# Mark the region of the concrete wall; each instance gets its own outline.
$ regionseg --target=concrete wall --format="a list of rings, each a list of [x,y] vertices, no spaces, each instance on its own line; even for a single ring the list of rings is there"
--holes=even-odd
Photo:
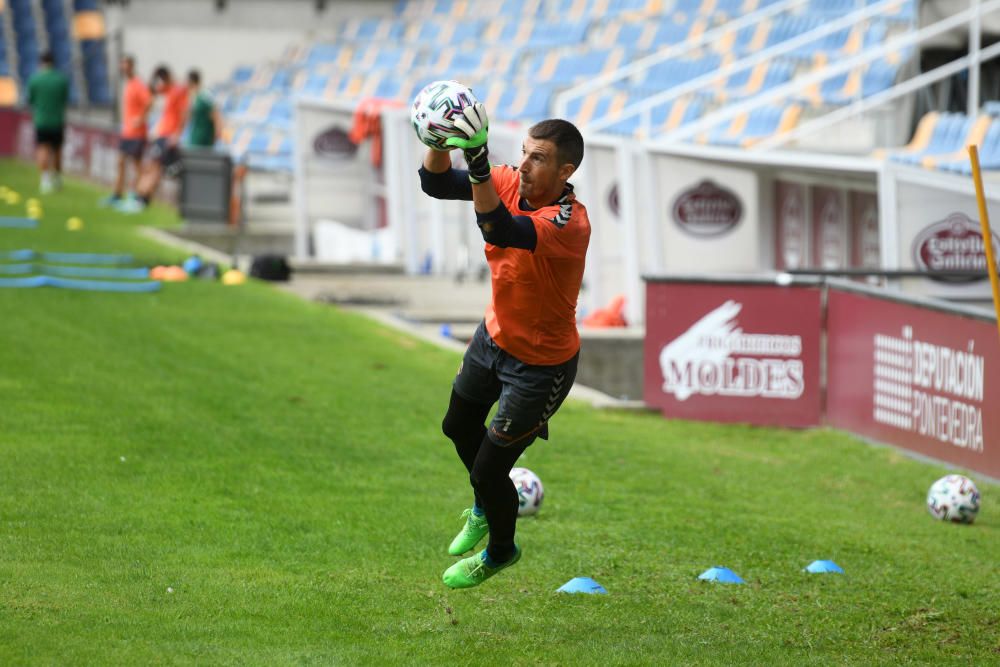
[[[581,340],[581,350],[576,383],[594,388],[615,398],[631,400],[641,400],[643,393],[643,355],[644,331],[638,328],[598,330],[584,328],[580,330]]]
[[[111,56],[114,60],[115,35],[120,35],[121,49],[137,58],[140,75],[146,77],[157,64],[165,63],[179,74],[193,68],[201,69],[205,82],[211,83],[228,78],[236,66],[279,59],[288,46],[331,34],[339,25],[348,19],[376,15],[392,15],[395,4],[392,0],[376,0],[330,1],[322,11],[317,11],[315,0],[228,0],[226,8],[219,12],[215,0],[132,0],[127,6],[109,5],[106,9],[109,33],[112,38]]]

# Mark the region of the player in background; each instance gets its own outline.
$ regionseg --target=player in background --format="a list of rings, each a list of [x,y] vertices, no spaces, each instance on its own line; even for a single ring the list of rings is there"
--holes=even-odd
[[[492,278],[492,298],[456,376],[442,427],[469,473],[475,502],[463,515],[467,522],[448,548],[451,555],[464,555],[489,534],[487,548],[456,563],[444,572],[443,583],[452,588],[474,587],[519,560],[522,552],[514,540],[519,498],[508,474],[523,451],[539,436],[547,439],[549,421],[568,394],[576,375],[580,343],[576,323],[576,310],[591,228],[585,207],[576,201],[572,185],[567,182],[583,160],[583,139],[576,127],[564,120],[550,119],[532,126],[523,142],[521,165],[491,167],[488,157],[488,118],[483,104],[475,103],[454,123],[466,137],[449,139],[446,144],[463,149],[469,171],[452,169],[450,153],[429,148],[419,171],[423,192],[440,199],[472,200]],[[487,428],[485,421],[495,402],[500,404]]]
[[[199,70],[191,70],[188,74],[188,95],[190,103],[188,118],[187,145],[197,148],[212,148],[220,136],[222,125],[221,117],[212,95],[201,87],[201,76]]]
[[[64,139],[65,117],[66,108],[69,100],[69,80],[66,75],[55,68],[53,54],[47,51],[40,57],[40,68],[30,78],[27,86],[28,104],[31,109],[36,139],[36,162],[40,172],[40,192],[45,195],[61,188],[61,151]]]
[[[135,73],[135,59],[131,56],[124,56],[119,64],[123,85],[120,111],[122,120],[120,132],[116,179],[113,193],[101,203],[105,205],[115,206],[125,198],[125,186],[127,170],[131,164],[133,172],[133,181],[130,189],[133,193],[137,190],[141,171],[142,157],[146,147],[148,115],[152,101],[152,95],[146,83]]]
[[[153,78],[153,92],[164,97],[162,113],[152,133],[153,142],[136,189],[136,198],[121,200],[115,208],[121,212],[135,213],[144,209],[154,197],[165,172],[171,172],[179,165],[180,159],[179,145],[182,133],[187,121],[188,107],[188,91],[186,87],[175,83],[169,68],[161,65],[155,70]]]

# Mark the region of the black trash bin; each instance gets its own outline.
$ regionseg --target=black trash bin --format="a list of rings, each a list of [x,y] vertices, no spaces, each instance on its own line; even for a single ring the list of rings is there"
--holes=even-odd
[[[230,218],[232,175],[232,161],[229,154],[211,149],[199,149],[187,148],[182,151],[182,168],[180,178],[180,213],[185,220],[195,222],[227,223]]]

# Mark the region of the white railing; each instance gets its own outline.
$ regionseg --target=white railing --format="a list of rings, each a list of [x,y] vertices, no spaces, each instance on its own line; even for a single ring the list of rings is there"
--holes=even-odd
[[[947,78],[961,71],[1000,56],[1000,42],[979,51],[977,57],[967,55],[915,77],[907,80],[889,89],[858,100],[851,104],[799,125],[793,129],[781,134],[776,134],[753,145],[750,150],[766,150],[785,145],[797,139],[815,134],[844,120],[861,114],[901,97],[912,93],[926,86]]]
[[[828,79],[848,72],[857,67],[870,63],[887,55],[921,43],[968,23],[977,17],[1000,10],[1000,0],[992,0],[974,6],[916,31],[903,34],[851,57],[843,59],[820,70],[769,90],[741,103],[726,106],[699,119],[667,133],[656,142],[661,145],[668,145],[687,140],[701,133],[709,130],[744,113],[784,100],[810,86],[819,84]],[[983,52],[978,52],[980,60]]]

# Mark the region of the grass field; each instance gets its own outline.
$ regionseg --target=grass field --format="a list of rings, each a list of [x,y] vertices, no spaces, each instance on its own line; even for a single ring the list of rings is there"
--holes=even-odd
[[[985,497],[979,519],[972,527],[935,523],[923,507],[928,486],[947,471],[829,430],[791,431],[667,421],[656,415],[598,411],[569,402],[552,423],[552,440],[530,447],[523,462],[546,482],[546,501],[538,518],[519,522],[522,562],[475,590],[448,591],[439,576],[452,561],[444,552],[470,499],[465,473],[439,426],[459,357],[335,308],[305,302],[258,283],[236,287],[196,282],[167,285],[157,294],[106,294],[50,289],[0,289],[0,664],[371,664],[376,665],[615,664],[822,665],[855,664],[998,664],[1000,654],[1000,488],[979,482]],[[45,201],[45,217],[39,230],[0,230],[0,249],[128,251],[152,263],[180,256],[136,236],[137,224],[171,225],[175,218],[164,209],[139,218],[99,210],[96,189],[73,183]],[[36,184],[31,168],[0,161],[0,183],[27,194]],[[592,576],[609,590],[606,596],[556,594],[555,589],[574,576]],[[728,565],[748,581],[741,587],[698,582],[696,576],[712,565]],[[806,575],[800,570],[813,559],[835,559],[846,575]],[[85,219],[83,232],[67,232],[63,224],[72,213]],[[0,215],[23,213],[1,203]]]

